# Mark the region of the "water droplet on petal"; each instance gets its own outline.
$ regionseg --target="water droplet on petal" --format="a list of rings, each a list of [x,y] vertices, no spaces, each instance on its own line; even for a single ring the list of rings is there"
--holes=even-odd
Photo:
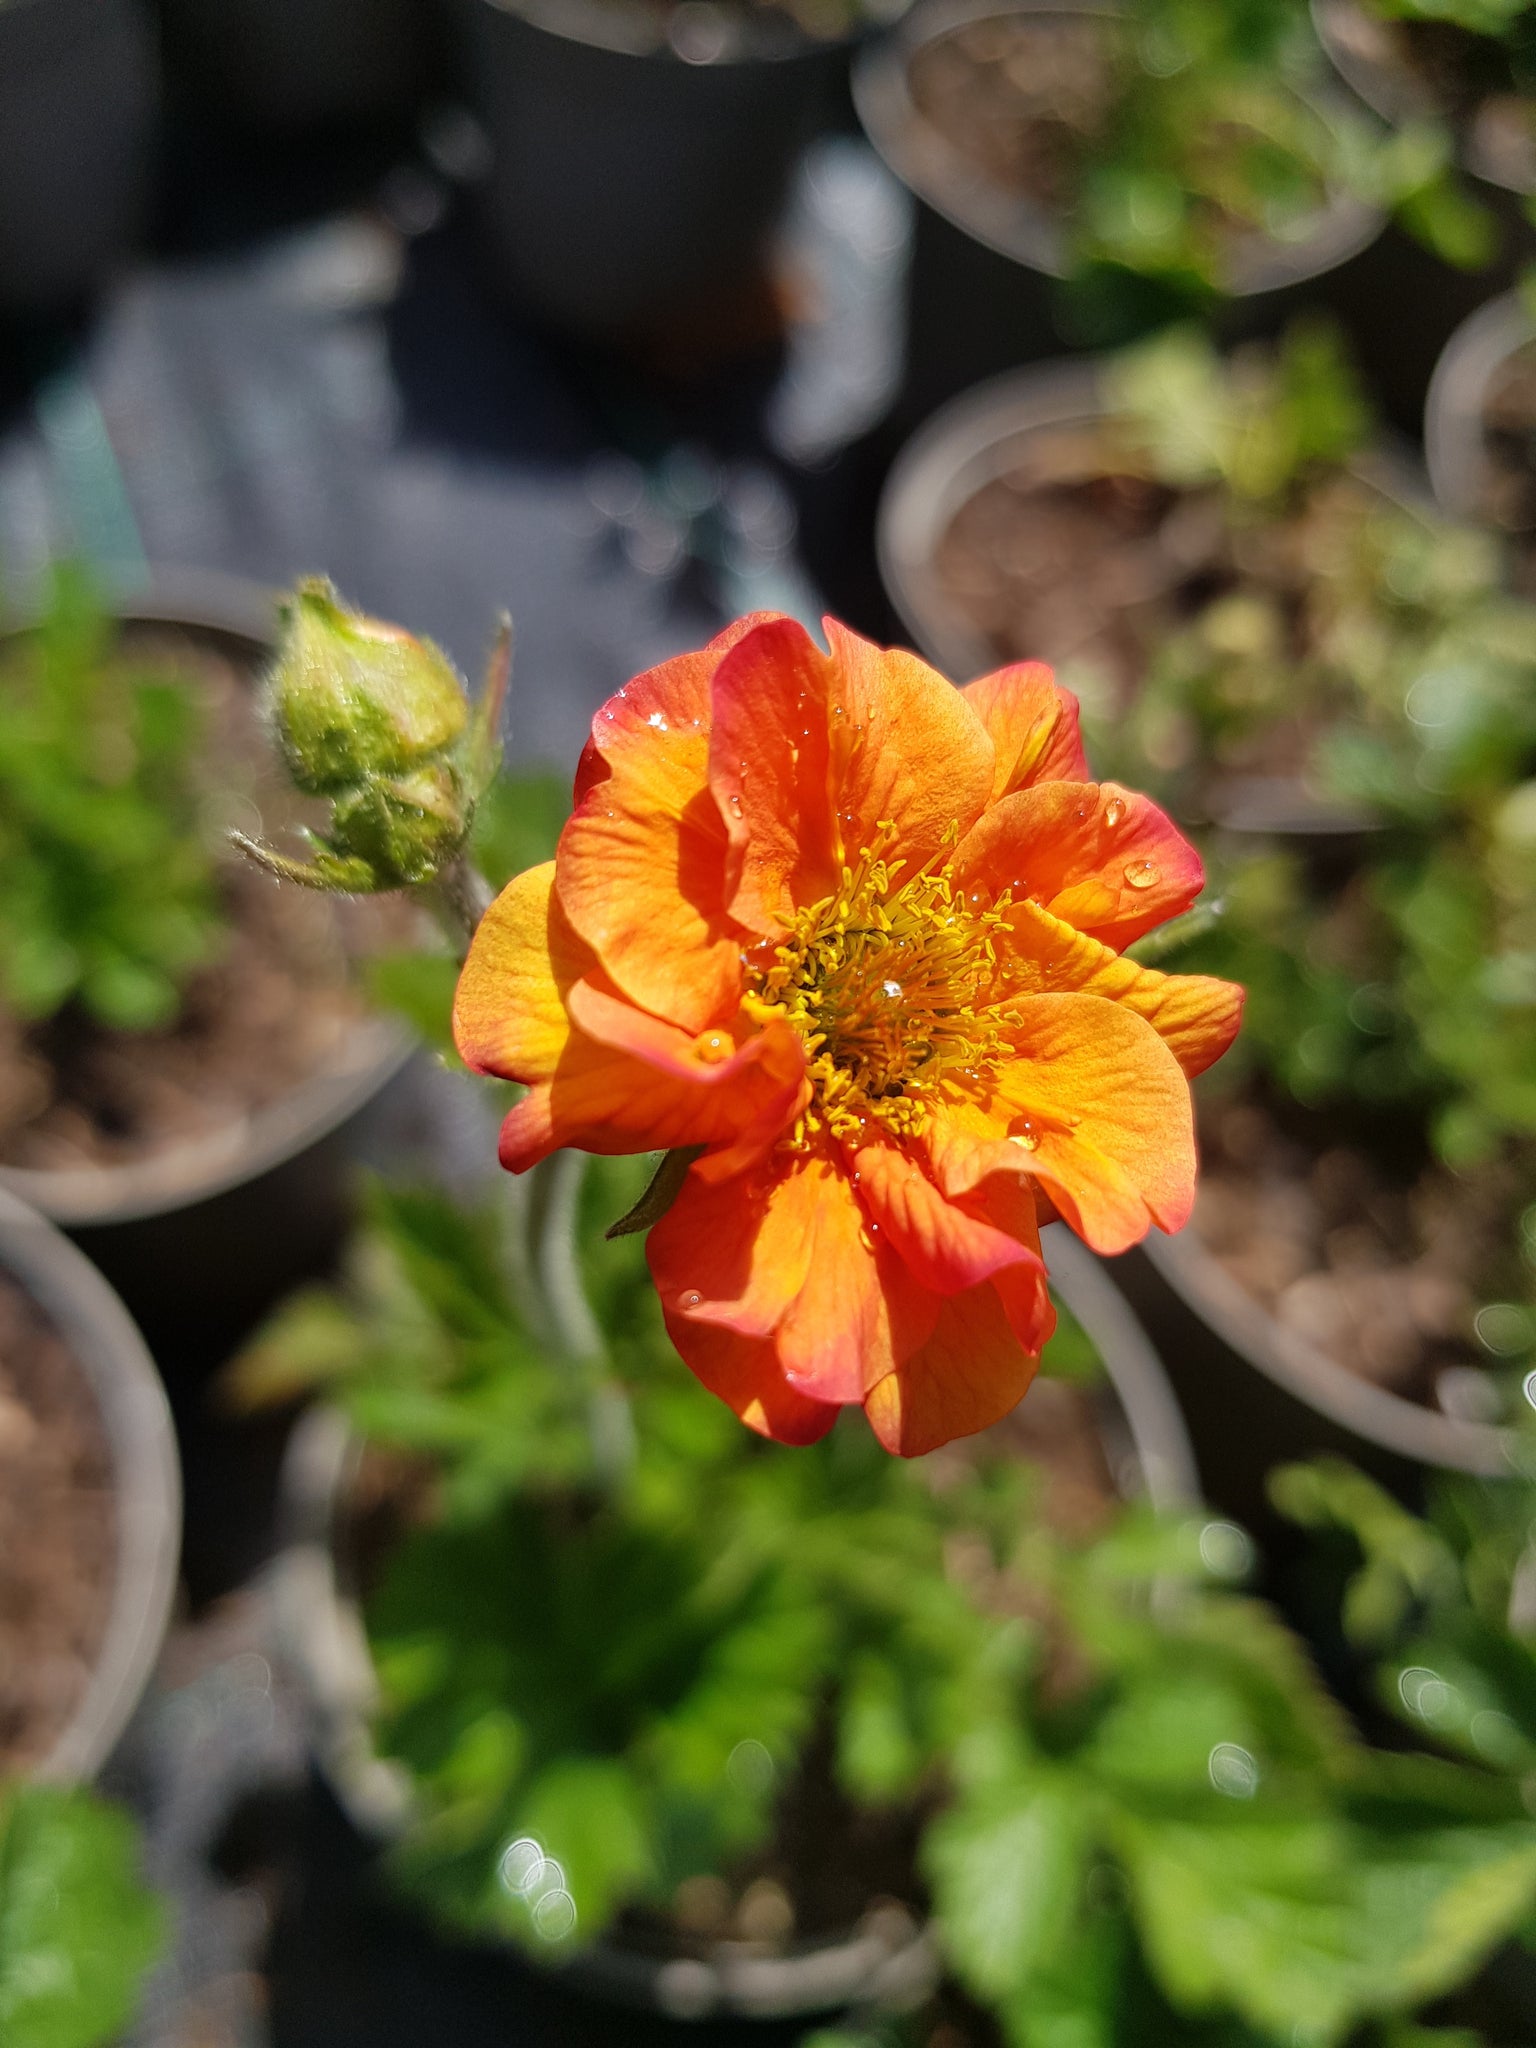
[[[1134,889],[1145,890],[1155,885],[1159,879],[1159,871],[1155,863],[1150,860],[1145,859],[1127,864],[1124,870],[1125,881]]]
[[[648,718],[647,722],[650,727],[660,732],[665,732],[669,730],[668,722],[662,713],[658,710],[651,713]]]
[[[1036,1126],[1029,1118],[1023,1119],[1018,1130],[1010,1134],[1012,1141],[1028,1152],[1037,1151],[1039,1144],[1039,1136]]]
[[[1113,828],[1119,825],[1125,815],[1126,807],[1123,797],[1116,795],[1110,798],[1105,807],[1104,820],[1106,826]]]
[[[740,795],[732,794],[729,799],[729,807],[734,816],[739,817],[743,816],[743,804]]]
[[[882,992],[888,999],[897,1000],[901,998],[903,992],[901,983],[893,979],[887,979],[882,984]]]
[[[682,1311],[688,1312],[698,1307],[702,1301],[702,1294],[696,1290],[688,1290],[678,1297],[678,1306]]]

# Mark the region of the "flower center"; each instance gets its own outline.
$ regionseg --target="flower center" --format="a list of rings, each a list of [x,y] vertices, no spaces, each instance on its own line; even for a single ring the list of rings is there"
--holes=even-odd
[[[936,1093],[948,1082],[972,1088],[994,1072],[1005,1049],[1002,1016],[991,1004],[1000,980],[997,934],[1005,919],[1008,897],[987,904],[957,891],[950,866],[901,879],[904,862],[885,857],[892,827],[881,825],[874,847],[863,851],[856,866],[845,867],[837,891],[800,911],[788,937],[757,962],[760,976],[749,1005],[761,1015],[787,1016],[803,1039],[814,1097],[789,1142],[800,1149],[822,1130],[855,1143],[871,1118],[901,1137],[918,1130]]]

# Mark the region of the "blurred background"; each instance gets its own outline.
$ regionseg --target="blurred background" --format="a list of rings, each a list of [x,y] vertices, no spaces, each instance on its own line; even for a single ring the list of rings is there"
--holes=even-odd
[[[1521,0],[275,0],[0,0],[0,2040],[9,2048],[456,2048],[612,2042],[883,2048],[1518,2048],[1536,2037],[1536,7]],[[520,1198],[494,1170],[497,1089],[473,1084],[443,1047],[454,964],[403,899],[279,890],[228,851],[231,828],[294,850],[325,815],[281,774],[258,710],[284,590],[312,576],[436,645],[477,688],[503,611],[516,624],[503,779],[475,817],[474,857],[495,884],[551,850],[592,714],[627,678],[761,607],[915,647],[953,680],[1041,658],[1079,695],[1093,770],[1154,794],[1202,849],[1208,904],[1136,957],[1249,987],[1243,1039],[1197,1092],[1204,1193],[1186,1232],[1108,1263],[1047,1242],[1061,1322],[1027,1402],[994,1432],[904,1468],[841,1426],[815,1450],[764,1449],[691,1382],[666,1343],[635,1239],[602,1236],[644,1189],[643,1161],[561,1167]]]

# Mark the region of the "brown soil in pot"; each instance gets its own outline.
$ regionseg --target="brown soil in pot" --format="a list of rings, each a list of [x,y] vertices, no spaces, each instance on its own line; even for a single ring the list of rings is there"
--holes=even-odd
[[[185,677],[204,702],[207,803],[201,829],[219,853],[218,886],[229,925],[216,956],[188,980],[179,1018],[164,1030],[128,1034],[107,1029],[70,1007],[45,1024],[25,1026],[0,1014],[0,1164],[53,1171],[120,1165],[228,1133],[236,1139],[244,1122],[309,1080],[357,1065],[353,1038],[369,1014],[350,963],[386,945],[410,942],[415,916],[399,898],[345,900],[276,883],[227,850],[224,834],[233,826],[301,853],[294,830],[321,817],[290,790],[273,757],[257,712],[253,677],[208,648],[165,628],[132,630],[134,662]]]
[[[1523,595],[1536,599],[1536,343],[1534,339],[1512,353],[1491,377],[1483,403],[1482,430],[1485,461],[1478,509],[1481,517],[1511,534],[1515,588]]]
[[[1383,496],[1349,472],[1323,472],[1282,515],[1248,510],[1217,486],[1178,491],[1139,471],[1133,457],[1117,452],[1111,424],[1092,420],[1020,434],[1002,469],[955,511],[935,550],[932,576],[948,607],[999,664],[1037,658],[1065,671],[1101,721],[1115,721],[1134,701],[1155,651],[1227,595],[1257,596],[1279,628],[1278,662],[1300,665],[1313,651],[1307,597],[1317,589],[1316,563],[1337,559]],[[1329,706],[1310,703],[1228,734],[1208,779],[1295,777],[1302,772]],[[1175,721],[1163,733],[1143,735],[1150,767],[1167,775],[1195,767],[1196,736]]]
[[[1498,1420],[1501,1404],[1497,1389],[1481,1369],[1490,1362],[1474,1338],[1475,1282],[1499,1262],[1516,1193],[1513,1172],[1497,1165],[1458,1175],[1433,1162],[1388,1164],[1318,1119],[1285,1118],[1253,1097],[1206,1101],[1201,1108],[1202,1169],[1192,1229],[1234,1280],[1284,1327],[1357,1375],[1408,1399],[1470,1421]]]
[[[0,1270],[0,1774],[26,1770],[48,1754],[80,1705],[105,1631],[114,1595],[116,1512],[110,1452],[90,1385],[59,1334],[16,1282]]]

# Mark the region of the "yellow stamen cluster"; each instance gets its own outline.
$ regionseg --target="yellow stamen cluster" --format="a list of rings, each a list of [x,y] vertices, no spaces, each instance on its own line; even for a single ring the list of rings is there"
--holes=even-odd
[[[748,1003],[760,1017],[783,1016],[795,1026],[805,1045],[813,1097],[789,1142],[800,1149],[822,1132],[856,1143],[871,1120],[903,1138],[920,1129],[938,1092],[947,1085],[974,1089],[991,1077],[1006,1052],[1003,1015],[992,1003],[1000,981],[998,934],[1006,922],[1007,896],[986,903],[957,891],[951,866],[902,878],[903,861],[886,857],[892,829],[885,824],[854,866],[844,866],[838,890],[798,913],[790,935],[773,952]]]

